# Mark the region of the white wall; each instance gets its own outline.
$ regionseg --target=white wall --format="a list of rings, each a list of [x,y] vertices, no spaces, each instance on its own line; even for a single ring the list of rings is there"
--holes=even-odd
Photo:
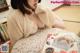
[[[10,4],[10,0],[6,0],[8,4],[9,6]]]

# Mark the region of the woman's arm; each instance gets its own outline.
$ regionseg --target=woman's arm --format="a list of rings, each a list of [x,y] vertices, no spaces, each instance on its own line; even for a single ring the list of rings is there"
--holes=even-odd
[[[63,22],[62,18],[59,17],[54,14],[53,14],[55,17],[53,21],[53,26],[51,27],[54,27],[57,28],[55,27],[65,29],[64,20]]]
[[[57,28],[61,28],[64,29],[65,28],[63,19],[58,16],[58,15],[53,12],[54,11],[49,10],[48,12],[48,16],[50,23],[52,26],[53,27]]]
[[[18,40],[23,37],[23,34],[20,30],[20,29],[17,24],[14,18],[13,17],[17,18],[15,17],[17,16],[9,16],[7,19],[7,31],[11,41],[13,42],[11,43],[14,43]]]

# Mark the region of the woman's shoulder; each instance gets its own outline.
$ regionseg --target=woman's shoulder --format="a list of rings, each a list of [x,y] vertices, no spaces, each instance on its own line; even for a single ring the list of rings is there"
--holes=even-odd
[[[46,8],[39,4],[39,6],[38,4],[35,12],[36,14],[41,13],[45,13],[47,10],[47,8]]]
[[[37,13],[35,14],[41,14],[39,13],[43,14],[42,13],[44,14],[49,13],[47,14],[52,13],[52,10],[46,7],[43,7],[43,6],[39,4],[37,7],[35,12]]]
[[[8,16],[6,17],[11,18],[15,18],[19,16],[21,16],[21,12],[18,11],[20,10],[11,9],[9,12]]]

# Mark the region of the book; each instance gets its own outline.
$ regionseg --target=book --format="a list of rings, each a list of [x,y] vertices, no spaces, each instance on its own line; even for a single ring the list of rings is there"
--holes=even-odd
[[[3,39],[2,35],[0,31],[0,45],[5,42],[4,37]]]
[[[9,37],[7,31],[7,27],[6,23],[2,23],[1,25],[0,23],[0,37],[2,42],[5,42],[9,40]]]
[[[9,41],[9,37],[7,31],[7,26],[5,22],[4,24],[2,24],[0,25],[3,31],[7,41],[8,39]]]
[[[6,38],[0,26],[0,31],[1,35],[0,35],[2,38],[2,39],[6,40]]]

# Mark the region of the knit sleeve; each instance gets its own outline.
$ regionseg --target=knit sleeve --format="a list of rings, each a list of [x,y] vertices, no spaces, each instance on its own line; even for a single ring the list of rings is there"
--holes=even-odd
[[[20,28],[16,22],[17,21],[13,18],[17,16],[12,15],[14,16],[8,16],[7,19],[7,31],[11,41],[14,43],[15,42],[21,38],[23,37],[23,33],[21,32],[23,32]]]
[[[64,28],[65,28],[63,19],[61,18],[56,14],[52,11],[50,10],[48,10],[47,15],[47,16],[49,19],[48,20],[49,24],[53,26],[53,27]]]

